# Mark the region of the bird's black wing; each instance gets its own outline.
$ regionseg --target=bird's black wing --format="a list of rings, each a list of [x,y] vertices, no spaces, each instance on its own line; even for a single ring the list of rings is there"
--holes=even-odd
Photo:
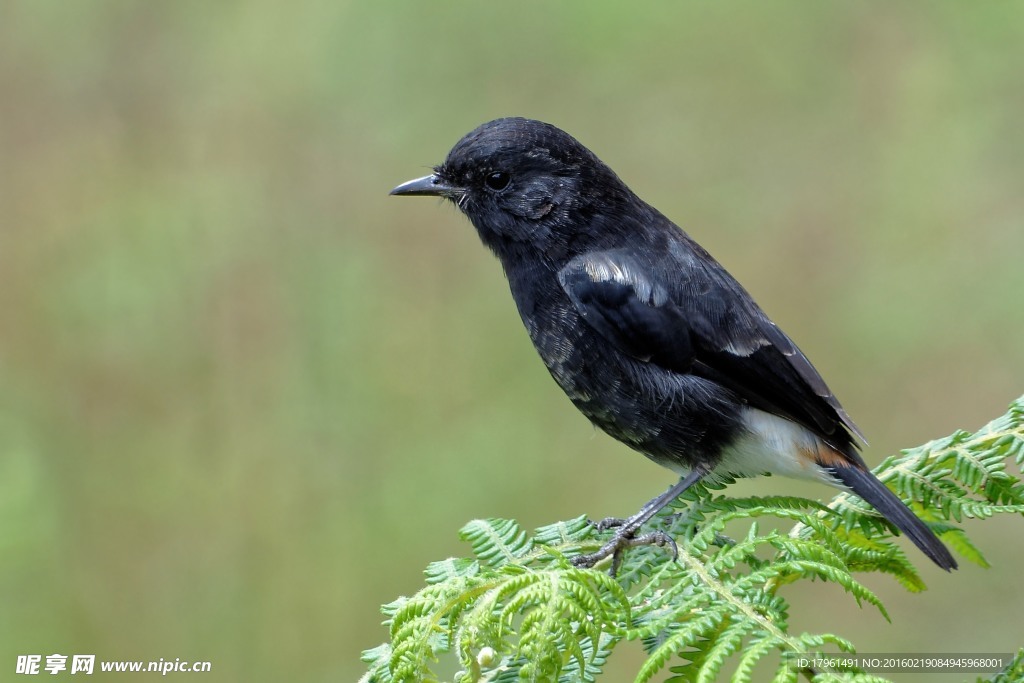
[[[796,345],[763,313],[739,284],[712,258],[688,245],[675,244],[669,258],[653,263],[626,249],[590,253],[574,258],[558,272],[561,285],[586,322],[626,354],[679,373],[699,375],[727,387],[752,406],[788,418],[812,430],[841,451],[849,451],[849,431],[863,440],[862,434],[828,388],[823,379]]]

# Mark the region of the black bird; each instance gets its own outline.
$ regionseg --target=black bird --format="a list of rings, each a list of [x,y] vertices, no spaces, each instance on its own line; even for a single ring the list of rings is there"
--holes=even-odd
[[[947,571],[958,565],[933,532],[892,492],[871,474],[857,450],[864,437],[809,361],[722,266],[680,228],[633,193],[612,170],[574,138],[551,124],[520,118],[503,118],[484,124],[463,137],[431,175],[398,185],[392,195],[431,195],[450,199],[471,220],[482,240],[500,259],[524,325],[550,374],[582,413],[608,434],[683,477],[678,483],[623,522],[611,542],[595,553],[576,560],[587,567],[610,555],[616,565],[622,549],[641,541],[668,541],[659,533],[636,539],[638,529],[676,496],[703,477],[773,474],[814,479],[859,495],[908,536],[931,560]]]

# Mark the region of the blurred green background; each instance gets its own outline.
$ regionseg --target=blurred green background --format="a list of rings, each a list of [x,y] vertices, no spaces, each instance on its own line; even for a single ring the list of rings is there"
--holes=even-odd
[[[457,138],[483,121],[506,115],[535,116],[565,128],[598,153],[639,194],[688,229],[738,277],[809,355],[871,439],[867,460],[993,419],[1024,389],[1024,79],[1024,5],[1017,3],[701,2],[681,3],[25,2],[0,5],[0,600],[0,670],[12,675],[16,654],[94,653],[101,659],[211,660],[217,681],[352,681],[363,672],[358,653],[385,640],[378,604],[418,589],[426,562],[466,551],[455,531],[473,517],[509,516],[531,526],[577,515],[628,514],[672,482],[671,475],[592,429],[561,394],[534,355],[497,265],[456,210],[433,201],[391,199],[387,190],[440,161]],[[794,628],[837,631],[868,652],[992,652],[1021,647],[1020,519],[967,524],[995,568],[945,575],[916,555],[931,591],[912,597],[886,578],[866,577],[891,610],[892,625],[826,583],[790,590]],[[765,479],[737,484],[734,493],[789,492],[827,499],[831,491],[811,484]],[[630,643],[608,680],[624,680],[641,655]]]

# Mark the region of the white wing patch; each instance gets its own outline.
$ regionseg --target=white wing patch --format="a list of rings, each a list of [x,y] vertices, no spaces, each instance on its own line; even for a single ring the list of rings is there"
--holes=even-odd
[[[641,273],[630,267],[628,263],[622,260],[616,260],[606,253],[600,253],[586,256],[580,259],[581,263],[569,263],[570,267],[581,267],[593,282],[612,282],[631,287],[634,291],[638,299],[650,305],[657,306],[664,305],[668,300],[668,293],[663,287],[652,284],[650,280]]]
[[[770,345],[768,341],[759,339],[752,343],[748,343],[741,346],[736,344],[731,338],[724,345],[725,350],[734,355],[742,357],[748,357],[760,348]]]

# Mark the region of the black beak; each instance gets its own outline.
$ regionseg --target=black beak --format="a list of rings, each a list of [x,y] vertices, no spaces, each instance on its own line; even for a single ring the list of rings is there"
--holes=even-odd
[[[462,194],[461,188],[451,186],[440,179],[436,173],[402,183],[390,191],[389,195],[420,196],[432,196],[453,197]]]

